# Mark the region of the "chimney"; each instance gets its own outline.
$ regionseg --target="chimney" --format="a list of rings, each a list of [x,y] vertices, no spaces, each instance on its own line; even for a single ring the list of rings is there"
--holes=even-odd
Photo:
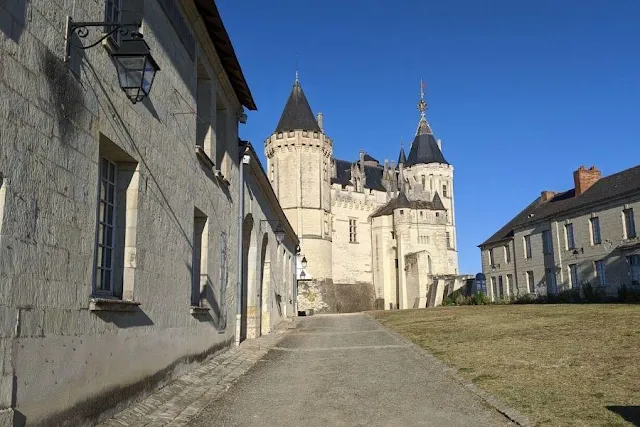
[[[554,197],[556,193],[552,191],[542,191],[541,194],[541,200],[542,202],[546,202],[550,200]]]
[[[321,131],[324,132],[323,121],[323,113],[319,112],[317,115],[317,122]]]
[[[587,170],[584,166],[580,166],[580,168],[573,173],[574,178],[575,192],[575,196],[578,196],[582,194],[586,191],[601,178],[601,172],[593,166]]]

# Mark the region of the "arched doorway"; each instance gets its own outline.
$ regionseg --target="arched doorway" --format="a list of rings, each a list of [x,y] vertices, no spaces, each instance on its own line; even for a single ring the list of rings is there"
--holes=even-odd
[[[241,314],[240,337],[240,341],[245,340],[248,336],[248,317],[249,295],[250,289],[255,289],[256,244],[256,240],[253,232],[254,224],[253,218],[251,214],[246,214],[243,224],[243,238],[242,245],[243,251],[242,264],[242,291],[240,296],[241,302]]]
[[[262,240],[261,255],[261,282],[259,298],[261,310],[259,329],[261,336],[270,333],[271,319],[270,320],[271,309],[270,305],[271,299],[271,266],[270,253],[268,245],[268,234],[265,233]]]

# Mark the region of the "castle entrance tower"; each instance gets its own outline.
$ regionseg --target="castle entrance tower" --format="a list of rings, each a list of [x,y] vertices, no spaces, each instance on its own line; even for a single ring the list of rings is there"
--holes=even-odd
[[[324,134],[321,113],[316,120],[296,74],[292,90],[273,134],[265,140],[265,152],[270,182],[289,221],[295,230],[300,240],[301,251],[299,259],[306,258],[307,267],[299,271],[299,278],[332,279],[332,246],[331,196],[330,189],[332,146],[332,140]]]

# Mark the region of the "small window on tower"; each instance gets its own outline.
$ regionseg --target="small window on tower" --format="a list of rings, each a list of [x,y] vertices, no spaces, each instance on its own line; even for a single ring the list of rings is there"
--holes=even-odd
[[[444,197],[448,197],[448,191],[446,183],[445,185],[444,183],[442,189],[443,195]]]

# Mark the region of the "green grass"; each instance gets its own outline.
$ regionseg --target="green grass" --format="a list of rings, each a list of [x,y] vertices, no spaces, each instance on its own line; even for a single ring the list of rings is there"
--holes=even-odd
[[[540,426],[633,426],[606,406],[640,406],[640,305],[506,305],[501,306],[477,306],[443,307],[432,309],[371,312],[381,323],[397,331],[429,351],[477,385],[524,414]]]

